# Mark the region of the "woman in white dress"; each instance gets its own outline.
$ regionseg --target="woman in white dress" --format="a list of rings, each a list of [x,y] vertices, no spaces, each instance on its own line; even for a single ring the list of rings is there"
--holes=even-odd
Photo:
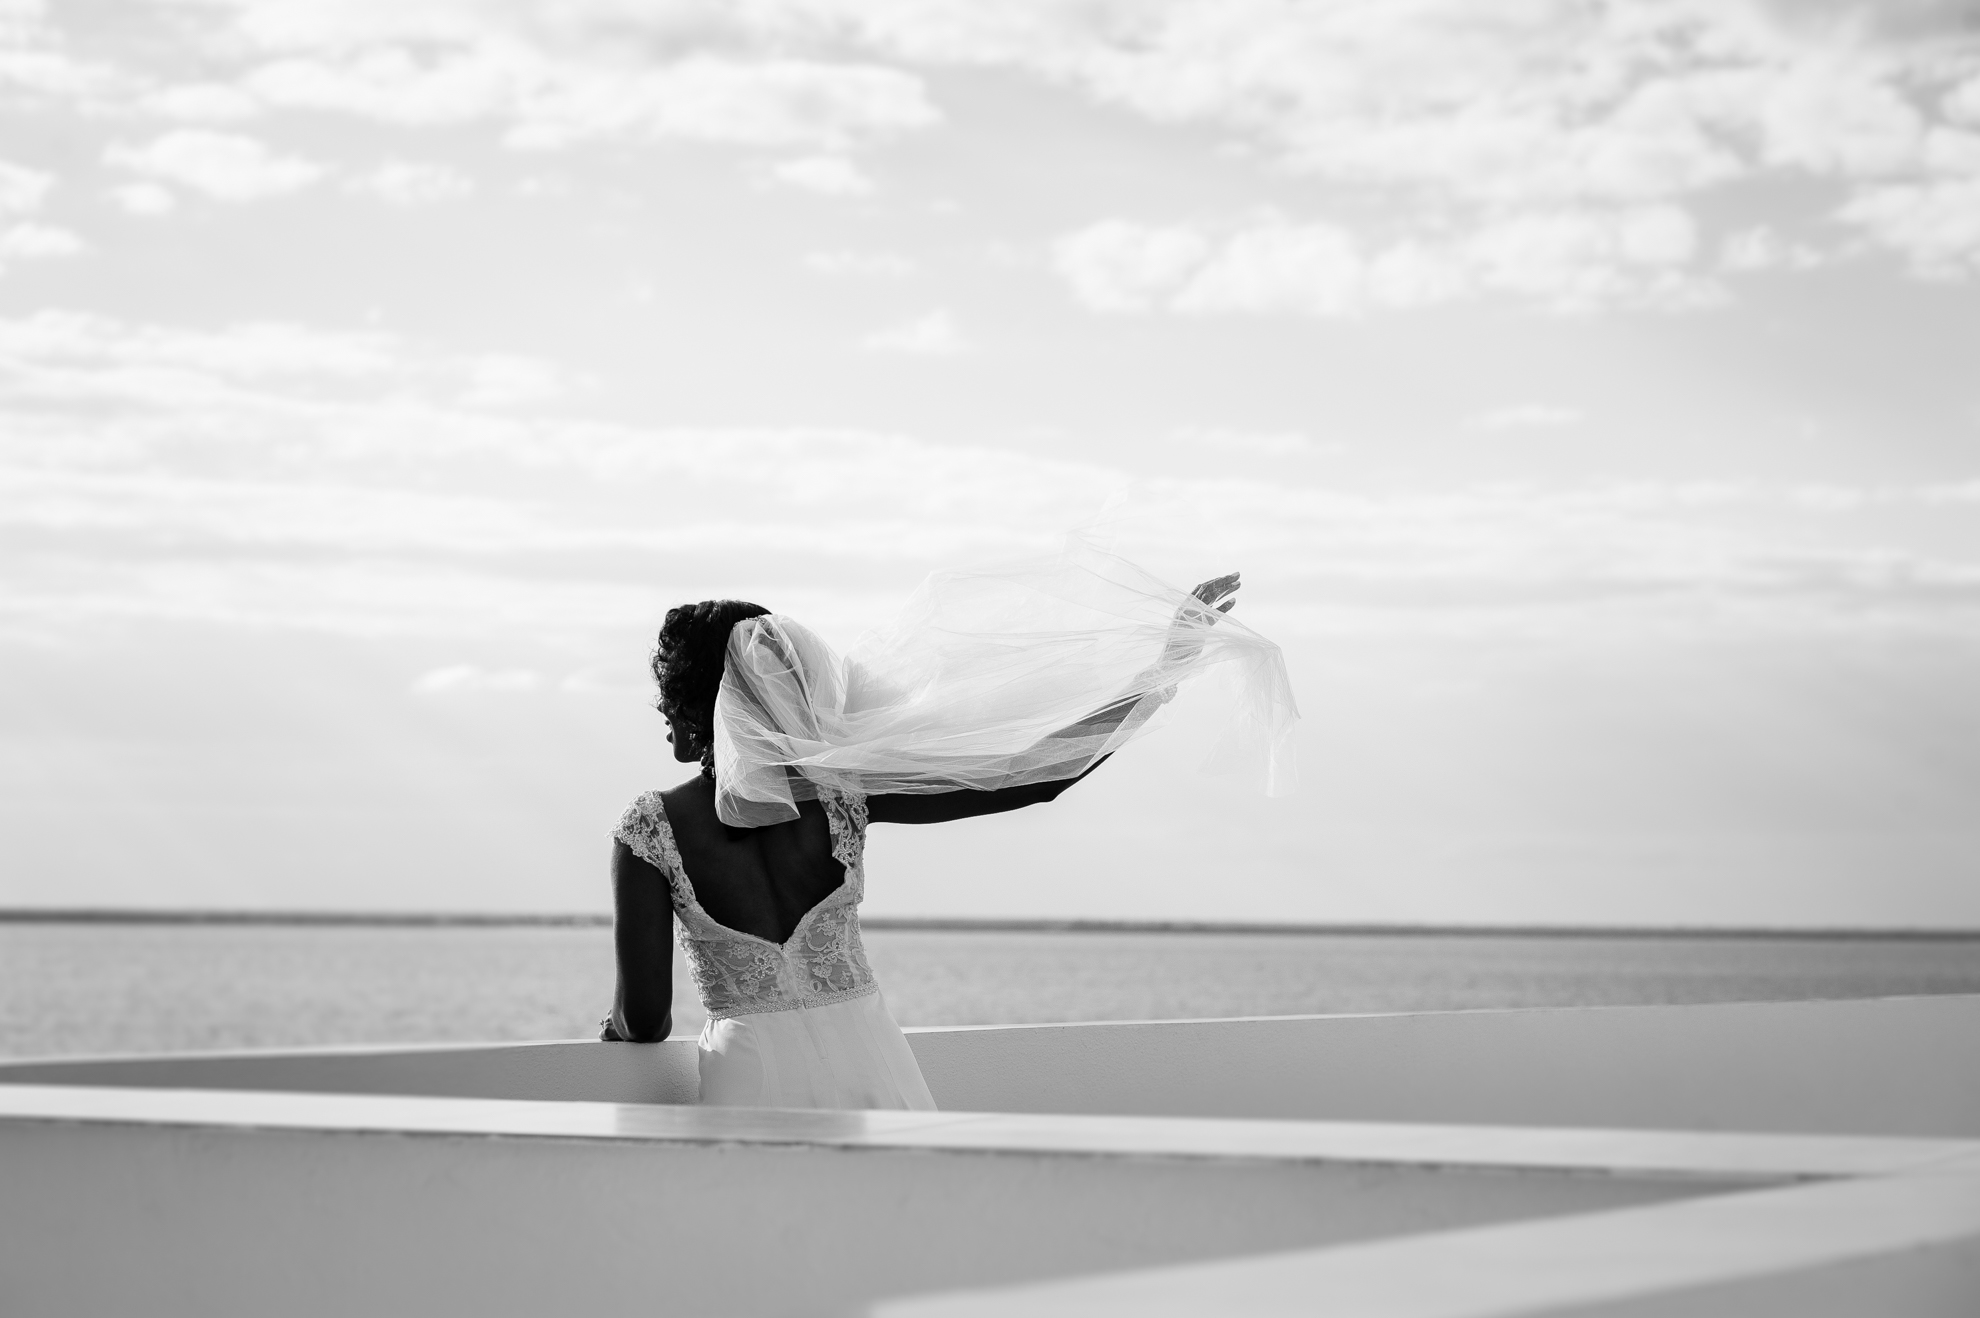
[[[1185,596],[1131,572],[1135,608],[1122,609],[1123,564],[1087,557],[1069,594],[1062,579],[962,574],[933,578],[897,629],[868,639],[845,661],[795,622],[741,601],[707,601],[669,611],[651,662],[676,761],[702,763],[699,776],[634,800],[616,830],[612,865],[618,985],[604,1040],[657,1041],[671,1033],[672,945],[677,937],[708,1014],[698,1045],[703,1104],[804,1108],[934,1108],[933,1098],[866,962],[856,910],[864,894],[863,842],[868,823],[928,824],[1006,811],[1053,800],[1130,738],[1204,660],[1209,628],[1234,606],[1238,575],[1209,580]],[[1241,632],[1230,654],[1267,655],[1262,668],[1279,735],[1293,714],[1276,648],[1232,622],[1218,636]],[[1148,604],[1175,610],[1151,636]],[[1124,683],[1116,668],[1139,650],[1139,666]],[[1113,699],[1093,699],[1094,683],[1112,683]],[[1068,602],[1083,613],[1078,627],[1066,627]]]

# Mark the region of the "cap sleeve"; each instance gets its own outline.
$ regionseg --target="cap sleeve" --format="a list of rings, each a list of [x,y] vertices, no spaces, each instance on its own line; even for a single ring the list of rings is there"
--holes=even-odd
[[[667,874],[671,885],[677,870],[674,847],[659,791],[650,791],[641,794],[626,808],[614,832],[614,837],[625,844],[636,856]]]

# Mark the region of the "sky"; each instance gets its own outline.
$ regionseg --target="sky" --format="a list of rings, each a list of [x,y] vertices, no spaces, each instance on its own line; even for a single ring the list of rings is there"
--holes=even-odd
[[[1050,552],[1083,525],[1178,585],[1241,569],[1241,617],[1283,646],[1301,708],[1301,790],[1278,800],[1198,771],[1218,708],[1209,692],[1053,806],[937,828],[874,830],[868,901],[873,914],[1440,923],[1980,927],[1980,7],[1930,0],[1333,0],[745,0],[725,5],[653,0],[0,0],[0,906],[507,911],[602,911],[610,827],[634,793],[677,781],[644,663],[667,606],[717,595],[753,599],[850,644],[936,568]]]

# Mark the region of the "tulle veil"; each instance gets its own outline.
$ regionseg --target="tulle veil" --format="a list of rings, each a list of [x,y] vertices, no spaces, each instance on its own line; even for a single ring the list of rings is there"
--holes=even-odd
[[[1297,712],[1280,648],[1236,618],[1223,615],[1077,534],[1060,556],[931,574],[891,625],[865,634],[843,657],[803,624],[777,613],[744,620],[732,630],[715,711],[714,758],[718,816],[731,826],[756,827],[797,817],[796,801],[815,797],[820,785],[867,794],[990,789],[1073,777],[1147,730],[1175,691],[1221,671],[1230,707],[1211,767],[1249,771],[1270,795],[1284,795],[1295,786],[1292,731]]]

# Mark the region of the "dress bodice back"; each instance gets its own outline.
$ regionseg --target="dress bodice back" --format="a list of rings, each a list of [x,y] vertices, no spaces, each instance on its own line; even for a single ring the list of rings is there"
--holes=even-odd
[[[863,848],[867,817],[864,798],[822,787],[817,794],[833,838],[832,854],[845,868],[843,883],[806,912],[784,944],[722,926],[703,910],[687,877],[660,792],[645,792],[628,807],[614,835],[666,877],[677,919],[677,937],[710,1019],[822,1005],[873,993],[877,986],[863,950],[857,912],[864,890]]]

